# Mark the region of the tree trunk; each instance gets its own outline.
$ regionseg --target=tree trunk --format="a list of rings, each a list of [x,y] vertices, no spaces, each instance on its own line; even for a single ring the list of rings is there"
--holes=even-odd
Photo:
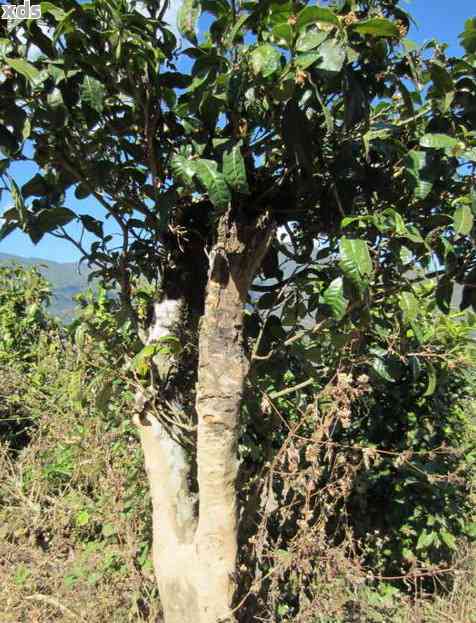
[[[190,466],[185,452],[160,423],[151,418],[148,426],[138,421],[152,495],[154,531],[154,565],[166,623],[228,623],[234,621],[232,602],[236,587],[235,574],[238,529],[235,485],[238,469],[237,449],[239,432],[239,414],[248,367],[243,340],[243,313],[250,284],[267,248],[272,228],[262,221],[249,226],[227,225],[226,218],[222,217],[219,228],[220,235],[211,253],[204,312],[199,329],[199,357],[196,392],[197,430],[197,476],[199,492],[198,520],[194,513],[194,502],[189,489]],[[161,331],[156,324],[151,335]],[[156,319],[161,311],[156,307]]]

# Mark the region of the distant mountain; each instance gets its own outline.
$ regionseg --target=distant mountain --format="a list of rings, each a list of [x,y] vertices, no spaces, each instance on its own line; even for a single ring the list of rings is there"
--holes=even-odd
[[[52,315],[60,317],[63,321],[67,322],[72,319],[76,305],[73,297],[89,287],[88,276],[90,271],[84,263],[80,269],[78,263],[62,263],[45,260],[37,258],[26,258],[14,255],[0,253],[0,265],[10,264],[13,263],[25,266],[36,266],[42,274],[49,282],[52,286],[53,296],[49,310]]]

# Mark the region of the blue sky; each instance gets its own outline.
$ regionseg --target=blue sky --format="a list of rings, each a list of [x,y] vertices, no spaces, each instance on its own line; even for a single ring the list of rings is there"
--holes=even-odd
[[[420,43],[431,38],[436,38],[449,44],[449,52],[456,54],[461,50],[458,44],[458,35],[463,29],[465,20],[476,15],[476,6],[474,0],[454,0],[450,2],[446,0],[416,0],[408,1],[402,0],[402,6],[414,16],[417,26],[412,28],[408,37]],[[78,252],[67,243],[56,239],[50,236],[46,236],[37,245],[33,245],[25,234],[16,231],[0,243],[0,252],[63,262],[76,261],[80,258]],[[31,178],[35,171],[35,167],[30,163],[16,165],[11,172],[20,186]],[[80,208],[82,213],[86,213],[91,207],[87,200],[79,202],[70,193],[67,197],[66,205],[73,208]],[[175,16],[180,0],[176,0],[173,4],[170,14],[171,21],[175,21]],[[0,212],[9,205],[8,198],[5,194],[0,204]]]

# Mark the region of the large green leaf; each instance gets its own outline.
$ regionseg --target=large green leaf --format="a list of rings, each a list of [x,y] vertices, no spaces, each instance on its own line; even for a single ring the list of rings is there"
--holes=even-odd
[[[6,57],[5,62],[13,69],[20,74],[27,78],[30,82],[38,78],[39,70],[33,65],[24,59],[22,58],[10,58]]]
[[[412,292],[404,291],[399,296],[399,306],[403,313],[404,318],[406,322],[410,323],[416,319],[418,315],[419,308],[419,304],[417,299]]]
[[[348,300],[344,297],[343,288],[343,282],[342,278],[336,278],[323,293],[321,299],[322,304],[329,307],[334,317],[339,320],[343,318],[348,304]]]
[[[315,24],[321,22],[338,26],[339,24],[339,20],[335,13],[328,8],[313,6],[310,7],[305,7],[299,12],[297,20],[297,28],[301,29],[305,27],[309,24]]]
[[[210,200],[219,211],[225,211],[231,201],[231,194],[223,174],[218,169],[217,163],[215,161],[204,159],[194,161],[194,169],[199,180],[205,189],[208,195]]]
[[[328,34],[327,32],[310,30],[305,32],[301,34],[296,43],[296,51],[301,52],[307,52],[317,47],[327,38]]]
[[[325,42],[320,46],[318,51],[322,59],[318,67],[323,70],[330,72],[340,72],[346,59],[346,52],[344,48],[336,42],[331,40]]]
[[[264,77],[268,77],[270,76],[281,68],[281,54],[271,44],[263,44],[254,50],[251,55],[251,65],[255,74],[259,75],[260,74]]]
[[[250,192],[247,179],[245,163],[239,146],[235,146],[230,150],[225,152],[223,156],[223,173],[226,181],[232,189],[239,193],[246,194]]]
[[[197,23],[201,13],[201,0],[182,0],[181,6],[177,18],[177,26],[180,33],[188,40],[195,44],[197,43],[196,29]]]
[[[434,149],[441,149],[448,150],[452,151],[456,149],[460,146],[460,142],[456,139],[452,137],[445,134],[441,134],[437,133],[433,134],[429,133],[424,135],[420,140],[420,144],[422,147]]]
[[[474,219],[470,206],[464,205],[460,206],[455,210],[453,218],[454,222],[454,227],[456,232],[462,235],[469,235],[473,229]]]
[[[394,38],[399,38],[400,34],[399,30],[396,24],[389,20],[388,19],[376,17],[377,18],[372,18],[359,22],[355,23],[352,27],[353,30],[358,33],[375,37]]]
[[[103,111],[104,106],[105,90],[103,84],[93,77],[86,75],[83,80],[80,91],[82,100],[99,113]]]
[[[366,240],[341,238],[339,242],[340,256],[340,260],[339,264],[344,274],[358,289],[360,293],[367,287],[368,279],[373,274],[373,267]]]

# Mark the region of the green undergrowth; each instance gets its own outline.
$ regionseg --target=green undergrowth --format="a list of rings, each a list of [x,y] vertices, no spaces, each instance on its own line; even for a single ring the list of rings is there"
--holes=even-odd
[[[133,396],[118,374],[126,348],[134,349],[130,327],[118,321],[105,294],[83,298],[83,315],[67,333],[44,315],[42,306],[49,289],[36,273],[15,273],[18,286],[0,294],[0,543],[0,598],[2,605],[2,623],[49,623],[54,621],[98,623],[161,622],[160,608],[150,555],[151,529],[150,502],[138,440],[132,422]],[[372,466],[357,480],[348,481],[353,493],[339,507],[348,520],[347,540],[329,539],[330,546],[325,551],[316,546],[314,527],[299,529],[300,518],[291,517],[290,539],[268,543],[267,559],[278,561],[278,578],[269,590],[267,608],[275,613],[267,621],[289,623],[476,623],[476,553],[465,531],[451,527],[459,519],[470,527],[474,496],[470,450],[464,463],[458,462],[457,481],[442,484],[448,495],[426,487],[424,496],[414,498],[416,489],[397,463],[390,479],[387,465],[369,456]],[[384,447],[396,447],[407,433],[416,448],[431,446],[435,432],[428,428],[432,409],[441,408],[446,396],[440,389],[421,411],[423,439],[413,439],[408,395],[387,393],[387,416],[393,416],[396,426],[385,425]],[[444,412],[446,418],[438,429],[438,445],[447,438],[469,449],[474,445],[474,392],[458,378],[457,397]],[[407,565],[404,579],[381,579],[406,547],[421,561],[437,540],[442,540],[444,559],[428,559],[426,568],[448,568],[448,574],[421,575],[421,566],[412,578]],[[374,405],[382,395],[367,396],[367,428],[344,427],[337,439],[344,444],[367,445],[373,438],[372,417],[385,418]],[[353,390],[346,375],[335,388],[340,401]],[[401,498],[404,515],[389,507]],[[289,489],[299,495],[300,473]],[[468,386],[473,386],[471,367],[466,371]],[[336,486],[352,475],[340,474]],[[349,537],[356,554],[349,557]],[[260,568],[263,576],[267,573],[266,561]],[[385,522],[376,521],[380,509]],[[276,401],[285,410],[287,402]],[[302,578],[310,578],[304,588]]]

